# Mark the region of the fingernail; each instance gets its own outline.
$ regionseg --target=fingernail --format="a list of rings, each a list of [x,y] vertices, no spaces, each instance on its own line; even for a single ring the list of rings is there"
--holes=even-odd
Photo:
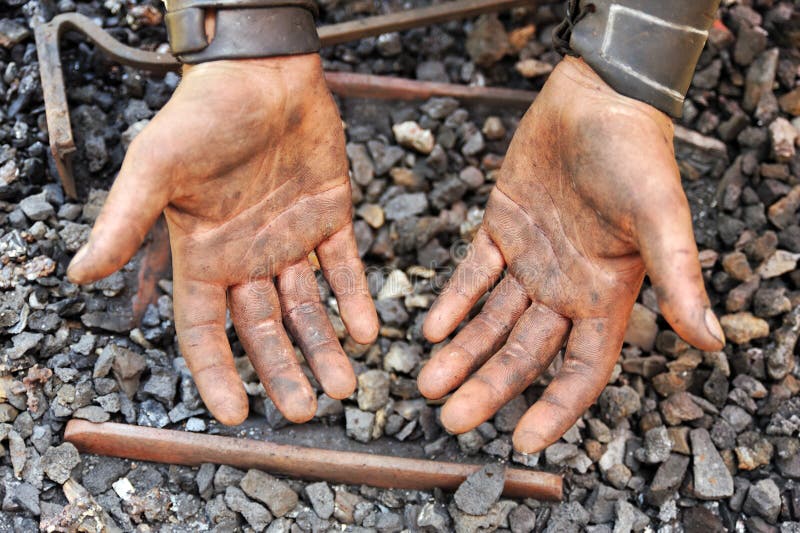
[[[67,275],[71,280],[74,273],[74,269],[80,264],[87,254],[89,246],[87,242],[78,250],[73,258],[70,262],[67,268]]]
[[[710,308],[705,310],[705,322],[707,329],[712,336],[724,345],[725,343],[725,336],[720,324],[713,311]]]

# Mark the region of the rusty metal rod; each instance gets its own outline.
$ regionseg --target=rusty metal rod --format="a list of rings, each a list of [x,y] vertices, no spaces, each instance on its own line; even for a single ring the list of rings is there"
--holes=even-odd
[[[323,46],[327,46],[396,31],[467,18],[486,13],[502,11],[516,7],[525,6],[534,8],[538,5],[544,3],[554,3],[560,0],[456,0],[426,7],[418,8],[385,15],[374,16],[321,27],[317,30]]]
[[[254,468],[293,477],[349,484],[365,484],[377,487],[419,490],[430,490],[437,488],[454,491],[467,476],[479,469],[480,465],[455,463],[329,450],[278,444],[250,439],[227,437],[114,423],[97,423],[74,419],[68,422],[64,438],[76,446],[80,452],[163,463],[195,466],[205,463],[225,464],[244,469]],[[554,474],[506,467],[504,494],[509,497],[530,498],[557,501],[562,498],[562,478]]]
[[[325,78],[328,86],[332,92],[341,96],[399,100],[422,100],[436,96],[449,96],[467,102],[528,107],[536,97],[537,92],[504,88],[471,86],[456,84],[423,81],[394,77],[342,72],[325,71]]]

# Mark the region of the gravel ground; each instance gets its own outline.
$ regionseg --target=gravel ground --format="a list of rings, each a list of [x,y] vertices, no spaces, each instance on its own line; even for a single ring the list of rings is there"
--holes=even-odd
[[[705,280],[729,342],[723,352],[703,353],[689,347],[671,331],[657,309],[655,293],[646,283],[636,306],[616,372],[597,404],[558,442],[537,456],[514,455],[509,437],[517,420],[548,382],[550,372],[478,429],[457,437],[445,434],[437,421],[438,406],[421,399],[413,381],[433,348],[419,333],[424,314],[480,222],[483,204],[522,111],[464,107],[447,98],[411,105],[348,99],[340,102],[347,129],[358,237],[383,327],[377,344],[362,347],[347,340],[327,286],[319,286],[359,377],[359,391],[343,403],[321,395],[317,417],[310,426],[289,426],[266,397],[230,328],[228,333],[257,418],[240,428],[219,427],[204,408],[175,344],[170,280],[158,282],[160,295],[137,326],[129,319],[137,259],[122,272],[90,286],[78,288],[64,280],[67,261],[85,239],[130,140],[167,100],[179,77],[152,78],[109,63],[80,40],[68,38],[63,58],[79,155],[75,168],[84,204],[64,198],[50,158],[31,26],[62,11],[86,13],[127,44],[155,49],[166,37],[157,3],[6,0],[0,8],[0,390],[0,531],[116,531],[403,531],[715,531],[800,532],[800,369],[795,348],[800,327],[800,159],[796,152],[800,116],[800,18],[794,1],[726,0],[701,60],[676,136],[676,150],[693,213]],[[265,473],[207,464],[197,468],[152,464],[80,454],[61,438],[66,420],[73,418],[222,433],[413,456],[488,463],[453,495],[277,479]],[[398,33],[322,50],[326,68],[446,81],[538,89],[557,60],[549,39],[560,8],[542,8]],[[562,504],[502,499],[497,462],[564,473],[566,498]],[[398,10],[414,3],[334,0],[323,4],[323,23]]]

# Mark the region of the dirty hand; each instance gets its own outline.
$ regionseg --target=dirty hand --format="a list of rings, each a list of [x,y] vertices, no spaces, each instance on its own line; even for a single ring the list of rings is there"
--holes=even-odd
[[[71,262],[67,276],[75,283],[88,283],[112,274],[132,257],[162,210],[166,214],[173,256],[175,322],[180,347],[206,406],[218,420],[228,425],[242,422],[248,413],[248,399],[234,364],[225,330],[226,303],[238,335],[269,396],[289,421],[302,422],[314,417],[317,399],[295,356],[286,328],[302,351],[320,385],[329,396],[341,399],[352,394],[356,382],[352,367],[339,344],[320,297],[308,254],[314,250],[338,300],[341,317],[353,339],[364,344],[374,341],[379,326],[356,247],[351,219],[351,196],[341,120],[325,82],[318,54],[292,57],[211,62],[189,67],[171,100],[134,140],[87,244]]]
[[[566,432],[601,393],[617,361],[629,316],[646,272],[653,283],[663,315],[681,337],[702,350],[721,350],[725,339],[705,292],[689,211],[673,154],[673,125],[667,116],[649,105],[619,95],[579,59],[567,58],[555,69],[538,98],[522,120],[509,149],[470,252],[431,309],[423,326],[426,338],[439,343],[455,329],[482,295],[507,271],[480,311],[423,369],[418,380],[422,394],[435,400],[458,388],[442,408],[441,421],[450,432],[464,433],[490,418],[501,406],[524,391],[549,365],[566,341],[563,365],[538,400],[521,419],[513,435],[514,447],[525,454],[542,450]]]

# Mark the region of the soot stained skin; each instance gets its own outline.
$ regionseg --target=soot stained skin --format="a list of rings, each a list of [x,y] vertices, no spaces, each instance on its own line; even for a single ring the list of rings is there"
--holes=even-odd
[[[86,283],[106,276],[124,265],[138,248],[152,223],[165,210],[173,254],[175,323],[181,349],[206,405],[220,422],[238,425],[248,414],[248,400],[235,367],[224,329],[226,306],[230,307],[235,329],[271,399],[289,420],[302,423],[314,415],[317,400],[297,361],[282,319],[280,286],[275,288],[275,277],[282,276],[285,286],[303,285],[291,280],[314,275],[306,258],[315,249],[323,267],[348,270],[349,287],[333,286],[345,324],[358,341],[368,342],[377,335],[378,323],[356,248],[351,222],[352,207],[342,124],[323,77],[318,54],[258,60],[219,61],[187,67],[175,95],[133,142],[83,255],[77,255],[67,272],[71,280]],[[355,376],[323,309],[310,315],[287,320],[319,381],[336,398],[348,397],[355,388]],[[310,326],[317,332],[314,340],[302,334]],[[313,301],[314,294],[300,294],[307,301]]]
[[[442,410],[442,423],[452,432],[466,432],[478,426],[542,375],[566,341],[564,363],[541,397],[521,419],[514,436],[514,446],[523,453],[538,452],[560,437],[601,393],[618,357],[627,323],[646,271],[650,274],[665,318],[685,340],[706,351],[722,348],[722,329],[704,319],[708,305],[694,241],[687,202],[681,187],[671,142],[673,131],[671,120],[657,109],[617,94],[579,59],[567,58],[557,66],[535,102],[522,119],[506,155],[495,190],[491,192],[474,253],[463,261],[427,315],[423,330],[427,338],[436,343],[450,334],[482,295],[500,275],[500,270],[486,269],[486,264],[501,265],[530,304],[526,311],[510,316],[485,305],[484,312],[515,327],[508,336],[498,329],[465,326],[448,345],[439,350],[421,371],[418,380],[422,394],[435,399],[455,389]],[[487,284],[465,284],[463,272],[481,270],[497,273]],[[655,221],[646,198],[661,198],[666,206]],[[481,352],[471,357],[454,357],[469,345]]]

